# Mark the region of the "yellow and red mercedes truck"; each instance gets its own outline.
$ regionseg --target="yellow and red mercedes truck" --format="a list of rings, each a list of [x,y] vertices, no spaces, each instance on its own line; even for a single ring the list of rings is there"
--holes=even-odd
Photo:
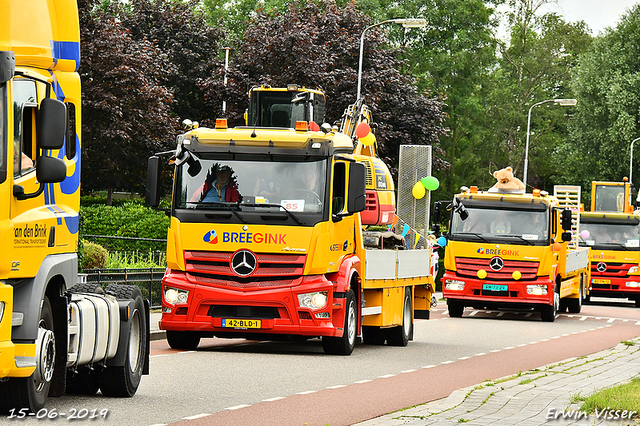
[[[591,211],[581,213],[580,217],[581,229],[581,238],[580,245],[591,248],[590,262],[591,278],[589,285],[591,296],[618,298],[627,298],[634,301],[636,307],[640,307],[640,217],[634,209],[631,199],[631,185],[626,179],[622,182],[592,182]]]
[[[96,294],[91,285],[77,284],[80,187],[81,84],[77,70],[80,58],[80,44],[77,6],[75,0],[35,0],[27,2],[0,0],[0,276],[0,411],[19,418],[42,409],[49,395],[60,395],[67,389],[83,393],[95,393],[101,388],[103,395],[130,396],[136,392],[142,375],[148,371],[148,308],[136,286],[115,286],[107,290],[113,294]]]
[[[554,196],[538,189],[526,194],[523,190],[497,190],[481,191],[476,187],[471,187],[456,195],[450,205],[451,217],[446,239],[443,285],[443,295],[446,299],[450,317],[462,317],[465,307],[498,309],[503,308],[532,309],[540,311],[542,321],[553,322],[559,311],[580,312],[588,281],[588,261],[589,249],[577,247],[577,217],[579,213],[579,187],[558,187]]]
[[[356,153],[359,140],[324,123],[324,97],[320,92],[292,85],[283,90],[262,86],[251,90],[246,125],[228,129],[226,120],[218,120],[215,128],[202,128],[194,125],[179,137],[173,159],[175,163],[170,225],[167,242],[167,270],[163,280],[163,314],[159,326],[165,330],[171,348],[196,348],[203,337],[238,337],[264,340],[321,338],[325,353],[349,355],[360,335],[366,343],[404,345],[412,338],[414,312],[428,312],[433,282],[432,248],[406,250],[403,237],[385,229],[394,222],[394,185],[387,167],[377,158]],[[147,203],[158,206],[159,155],[149,159]],[[380,232],[367,232],[366,225],[383,226]]]

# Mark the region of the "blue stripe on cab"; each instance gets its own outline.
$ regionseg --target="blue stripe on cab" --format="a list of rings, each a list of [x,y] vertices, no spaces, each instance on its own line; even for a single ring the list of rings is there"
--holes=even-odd
[[[54,62],[61,59],[64,60],[71,60],[75,61],[77,72],[80,62],[80,42],[57,41],[53,40],[51,42],[51,48],[54,59]]]

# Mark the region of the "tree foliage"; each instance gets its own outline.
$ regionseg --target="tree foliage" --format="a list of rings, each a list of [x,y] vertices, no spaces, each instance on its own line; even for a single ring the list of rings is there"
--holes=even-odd
[[[479,172],[479,165],[483,163],[483,148],[486,125],[483,114],[484,108],[482,100],[485,96],[489,77],[497,61],[496,52],[498,42],[494,35],[498,24],[493,7],[503,0],[441,0],[392,2],[384,0],[368,0],[357,3],[361,9],[379,21],[399,17],[427,19],[427,26],[423,29],[404,29],[396,25],[389,28],[391,41],[404,47],[410,72],[417,80],[420,88],[437,94],[447,101],[443,108],[447,115],[446,125],[451,130],[440,138],[442,148],[446,153],[445,158],[450,167],[435,173],[444,182],[438,195],[447,193],[447,197],[462,184],[477,183],[477,179],[485,176]]]
[[[127,7],[120,9],[119,15],[122,25],[129,30],[132,38],[137,41],[150,40],[166,57],[169,64],[166,68],[161,70],[163,75],[163,83],[173,94],[171,109],[172,114],[179,119],[201,120],[211,115],[205,103],[205,96],[197,84],[200,80],[212,74],[222,75],[223,62],[218,58],[224,34],[218,29],[207,24],[205,15],[199,9],[199,0],[172,1],[162,0],[133,0],[126,3]]]
[[[485,105],[487,126],[492,129],[487,136],[491,138],[485,162],[496,169],[511,165],[518,176],[523,174],[524,165],[528,112],[533,105],[541,101],[574,97],[570,87],[571,71],[579,56],[589,45],[591,38],[584,23],[567,23],[554,13],[538,15],[538,9],[550,0],[512,0],[513,9],[509,15],[510,29],[509,45],[503,46],[499,66],[493,74],[494,84],[489,90]],[[532,110],[529,149],[528,186],[549,189],[558,173],[556,148],[568,135],[568,119],[573,111],[570,106],[567,110],[550,102]]]
[[[369,18],[357,10],[353,2],[341,8],[333,0],[324,0],[316,2],[291,3],[285,13],[257,11],[243,37],[243,43],[233,55],[232,65],[229,70],[229,85],[225,88],[222,84],[222,79],[215,75],[202,83],[213,106],[221,105],[223,100],[227,101],[228,117],[233,125],[243,123],[242,115],[247,105],[247,89],[253,85],[268,84],[275,87],[293,83],[323,89],[327,97],[327,122],[333,122],[340,119],[345,108],[356,100],[356,94],[360,36],[365,27],[371,23]],[[415,79],[403,72],[408,63],[400,59],[401,49],[388,46],[383,33],[373,30],[368,32],[364,45],[362,91],[367,104],[373,111],[380,151],[391,166],[396,165],[399,144],[431,144],[438,150],[438,138],[444,133],[443,122],[445,118],[440,100],[418,91]],[[445,162],[440,159],[438,165],[444,168]]]
[[[151,153],[164,149],[176,129],[176,120],[170,116],[171,91],[162,83],[165,73],[173,67],[163,52],[146,39],[135,40],[116,17],[117,11],[113,5],[100,9],[96,0],[79,0],[81,32],[81,45],[82,59],[79,71],[83,82],[83,146],[82,169],[84,190],[128,188],[142,190],[146,181],[146,159]]]
[[[589,50],[580,59],[574,73],[573,87],[579,99],[577,110],[571,130],[571,138],[562,151],[567,154],[568,165],[565,172],[570,176],[576,176],[582,187],[589,187],[592,180],[604,180],[621,181],[624,176],[628,177],[631,142],[640,135],[640,65],[638,61],[640,46],[640,5],[636,5],[627,12],[615,28],[606,30],[605,34],[595,39]],[[640,158],[638,149],[640,145],[637,141],[634,145],[634,158]],[[640,177],[634,173],[633,178],[637,184]],[[634,171],[638,172],[638,168],[634,166]]]

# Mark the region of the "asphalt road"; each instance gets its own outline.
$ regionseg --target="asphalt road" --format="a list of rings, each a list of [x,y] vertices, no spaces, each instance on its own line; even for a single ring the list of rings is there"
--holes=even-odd
[[[431,320],[416,322],[415,339],[406,347],[358,345],[352,355],[347,357],[324,355],[319,339],[301,343],[269,342],[249,342],[242,340],[204,339],[196,351],[178,351],[170,349],[165,341],[152,342],[151,375],[145,377],[136,395],[128,399],[70,396],[52,399],[46,409],[59,412],[58,422],[67,421],[70,412],[109,410],[106,419],[83,420],[96,424],[143,426],[181,422],[190,426],[209,425],[348,425],[409,406],[445,397],[456,389],[614,346],[622,340],[640,336],[640,311],[630,303],[608,303],[584,305],[581,314],[559,316],[554,323],[542,323],[537,313],[466,310],[462,318],[448,318],[444,302],[434,312]],[[41,424],[45,420],[27,419],[7,419],[6,424]]]

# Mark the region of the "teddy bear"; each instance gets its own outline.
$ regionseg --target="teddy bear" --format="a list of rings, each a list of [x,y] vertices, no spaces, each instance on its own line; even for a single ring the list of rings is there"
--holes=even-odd
[[[525,189],[524,183],[513,175],[513,170],[511,167],[507,167],[500,170],[494,172],[493,175],[497,180],[496,184],[491,189],[512,189],[521,190]]]

